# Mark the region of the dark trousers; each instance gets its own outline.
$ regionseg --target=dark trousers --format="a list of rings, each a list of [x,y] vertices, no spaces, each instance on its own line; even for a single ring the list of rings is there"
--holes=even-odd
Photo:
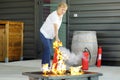
[[[50,63],[52,50],[52,39],[49,39],[45,38],[43,34],[41,33],[40,32],[40,37],[43,44],[43,47],[44,51],[43,49],[42,60],[42,64],[49,64],[49,68],[50,67]]]

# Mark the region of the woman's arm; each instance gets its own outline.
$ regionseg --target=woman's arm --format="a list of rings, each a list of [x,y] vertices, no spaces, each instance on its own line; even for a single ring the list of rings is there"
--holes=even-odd
[[[55,38],[56,41],[61,41],[59,40],[58,29],[58,25],[56,24],[54,24],[54,26]]]

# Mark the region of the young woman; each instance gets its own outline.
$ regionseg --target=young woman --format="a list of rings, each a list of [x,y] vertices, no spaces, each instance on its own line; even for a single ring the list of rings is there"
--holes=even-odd
[[[42,64],[49,64],[49,68],[50,66],[50,59],[51,61],[50,57],[51,57],[52,40],[55,38],[56,41],[60,41],[58,34],[59,29],[61,25],[63,16],[65,14],[68,7],[66,3],[65,2],[61,2],[60,4],[59,2],[57,9],[50,14],[48,16],[40,29],[40,37],[43,44],[44,52],[43,50],[42,60]]]

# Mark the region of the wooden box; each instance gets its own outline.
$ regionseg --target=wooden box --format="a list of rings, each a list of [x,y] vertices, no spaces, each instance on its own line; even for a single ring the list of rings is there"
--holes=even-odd
[[[1,21],[0,19],[0,61],[4,61],[6,62],[18,60],[22,60],[23,58],[23,27],[24,23],[23,22],[11,21]]]

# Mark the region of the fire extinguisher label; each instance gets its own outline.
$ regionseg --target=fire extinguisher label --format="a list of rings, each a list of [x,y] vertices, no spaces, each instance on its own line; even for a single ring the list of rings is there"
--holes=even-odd
[[[102,56],[100,53],[98,59],[101,60]]]

